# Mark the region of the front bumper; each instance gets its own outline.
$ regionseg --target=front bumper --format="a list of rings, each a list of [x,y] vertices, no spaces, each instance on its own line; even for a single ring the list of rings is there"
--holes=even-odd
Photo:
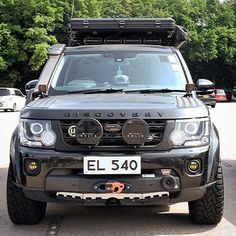
[[[39,201],[59,203],[69,203],[78,205],[83,206],[95,206],[118,205],[130,206],[147,205],[161,205],[172,204],[180,202],[184,202],[193,201],[199,199],[203,197],[206,191],[207,187],[211,186],[215,182],[202,186],[193,188],[181,189],[178,195],[174,197],[168,194],[168,192],[158,192],[143,194],[148,197],[140,197],[141,194],[106,194],[106,197],[102,198],[99,194],[94,199],[94,194],[84,194],[85,197],[76,197],[79,195],[84,195],[80,193],[66,192],[60,192],[53,194],[50,192],[42,190],[26,188],[23,188],[25,194],[28,198],[33,199]]]
[[[107,175],[103,176],[99,175],[93,176],[83,174],[83,157],[90,155],[132,155],[133,153],[88,153],[84,154],[80,153],[69,153],[57,152],[53,150],[37,149],[20,147],[21,159],[21,163],[17,168],[22,169],[17,171],[19,173],[24,173],[19,176],[17,185],[23,188],[24,192],[29,198],[41,201],[54,202],[73,202],[82,205],[107,205],[111,204],[132,205],[159,205],[163,204],[187,201],[192,201],[201,198],[204,194],[206,189],[210,184],[206,182],[207,177],[208,151],[209,147],[178,149],[174,149],[170,151],[160,152],[135,153],[141,156],[141,161],[142,171],[141,175]],[[127,186],[122,193],[123,195],[116,193],[108,198],[105,194],[109,194],[96,187],[108,181],[117,181],[123,183]],[[24,169],[24,164],[28,159],[40,161],[40,171],[36,176],[32,176],[26,173]],[[167,169],[171,169],[171,176],[175,179],[176,183],[174,187],[170,189],[166,189],[162,183],[164,176],[160,169]],[[197,174],[190,174],[186,169],[186,163],[195,158],[201,162],[201,171]]]
[[[13,105],[9,103],[4,102],[0,102],[0,110],[11,109],[12,109]]]

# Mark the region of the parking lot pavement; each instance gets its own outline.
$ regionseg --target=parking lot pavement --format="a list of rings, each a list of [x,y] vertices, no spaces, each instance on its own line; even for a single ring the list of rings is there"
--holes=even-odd
[[[7,167],[9,162],[9,158],[10,140],[11,136],[14,130],[17,125],[19,118],[19,112],[6,112],[0,111],[0,148],[1,152],[0,159],[0,167]]]
[[[225,160],[236,160],[236,148],[235,144],[236,122],[236,103],[217,103],[216,108],[210,110],[212,120],[216,126],[218,130],[220,136],[221,154],[221,158]]]
[[[115,236],[128,235],[146,236],[163,235],[200,235],[219,236],[223,235],[227,236],[236,235],[236,180],[236,149],[232,148],[235,146],[234,134],[236,129],[236,111],[234,103],[227,104],[217,104],[216,109],[211,109],[212,117],[220,133],[221,141],[221,155],[223,159],[223,166],[225,182],[225,206],[224,217],[220,224],[216,226],[205,226],[193,225],[188,218],[188,213],[187,204],[183,203],[172,205],[169,212],[161,212],[163,209],[159,207],[89,207],[83,208],[75,206],[68,206],[49,204],[45,218],[39,225],[31,226],[14,226],[10,221],[7,214],[6,203],[6,179],[7,171],[9,139],[18,119],[19,113],[0,113],[0,128],[1,152],[3,156],[1,154],[0,169],[0,236],[10,236],[15,235],[19,236],[36,235],[58,235],[62,236],[77,235]]]

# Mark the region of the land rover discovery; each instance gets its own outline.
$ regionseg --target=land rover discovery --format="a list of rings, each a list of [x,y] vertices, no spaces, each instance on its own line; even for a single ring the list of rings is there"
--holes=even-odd
[[[194,87],[190,73],[185,62],[178,49],[186,39],[187,33],[171,19],[72,19],[71,25],[72,37],[69,48],[61,44],[53,45],[48,52],[49,58],[42,72],[36,87],[28,92],[27,104],[20,114],[20,121],[11,139],[10,162],[7,184],[7,202],[10,219],[16,224],[38,224],[45,215],[47,202],[76,204],[83,206],[158,205],[188,202],[190,219],[196,224],[216,224],[220,222],[223,212],[223,179],[219,151],[219,139],[217,130],[211,120],[208,108],[197,98],[196,93],[209,88],[209,84],[200,82]]]

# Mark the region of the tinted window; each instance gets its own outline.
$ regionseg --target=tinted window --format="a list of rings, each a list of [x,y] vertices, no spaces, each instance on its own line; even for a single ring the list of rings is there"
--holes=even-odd
[[[56,91],[62,90],[63,91],[83,89],[100,88],[104,86],[124,88],[127,89],[151,88],[160,89],[164,88],[184,90],[185,89],[186,79],[182,68],[177,56],[173,53],[164,54],[166,53],[124,52],[112,52],[101,54],[102,53],[90,54],[68,55],[64,56],[57,69],[52,82],[51,87]]]
[[[6,89],[0,89],[0,96],[9,96],[10,94],[10,90]]]
[[[23,97],[22,96],[24,95],[20,92],[22,91],[17,90],[13,90],[15,91],[15,95]]]

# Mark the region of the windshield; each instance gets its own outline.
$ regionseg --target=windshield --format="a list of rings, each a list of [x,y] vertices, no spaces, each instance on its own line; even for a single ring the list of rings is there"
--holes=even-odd
[[[10,95],[10,91],[7,89],[0,89],[0,96],[6,96]]]
[[[174,53],[142,52],[124,52],[114,51],[116,52],[102,53],[93,53],[70,55],[65,55],[59,64],[54,75],[49,92],[49,94],[59,94],[77,91],[81,91],[95,89],[104,89],[104,88],[129,90],[156,89],[185,90],[186,80],[182,67],[177,57]]]
[[[217,89],[216,92],[217,95],[225,95],[225,91],[220,89]]]

